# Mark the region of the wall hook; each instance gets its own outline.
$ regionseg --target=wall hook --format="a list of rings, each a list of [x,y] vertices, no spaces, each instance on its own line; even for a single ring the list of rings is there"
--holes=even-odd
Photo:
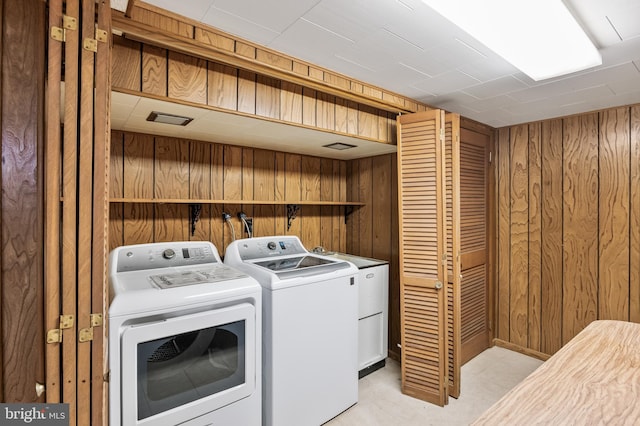
[[[190,222],[191,236],[195,236],[196,223],[199,221],[202,208],[202,204],[191,204],[189,205],[190,211]]]
[[[300,210],[300,206],[295,204],[287,204],[287,231],[289,231],[292,223],[293,219],[295,219]]]

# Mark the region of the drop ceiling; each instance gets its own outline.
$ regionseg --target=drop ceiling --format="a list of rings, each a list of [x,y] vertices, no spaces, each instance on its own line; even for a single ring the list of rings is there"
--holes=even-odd
[[[601,66],[562,77],[535,82],[418,0],[147,0],[151,4],[204,23],[250,41],[434,106],[458,113],[494,127],[498,127],[579,113],[640,102],[640,1],[634,0],[565,0],[567,4],[601,52],[603,59]],[[127,0],[113,0],[114,7],[124,9]],[[544,31],[545,22],[540,22],[540,31]]]

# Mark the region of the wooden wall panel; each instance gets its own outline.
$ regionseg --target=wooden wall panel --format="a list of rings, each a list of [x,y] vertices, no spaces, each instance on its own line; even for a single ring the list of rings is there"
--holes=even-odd
[[[640,106],[633,106],[630,111],[631,146],[630,149],[630,180],[631,184],[630,189],[630,233],[631,237],[630,244],[630,289],[629,293],[630,301],[630,321],[636,322],[640,322]]]
[[[142,70],[141,57],[141,43],[118,37],[113,38],[114,45],[112,51],[112,86],[130,90],[141,91],[141,74]]]
[[[564,287],[563,292],[563,343],[567,342],[592,321],[597,318],[598,248],[598,119],[597,113],[575,117],[571,117],[564,120],[563,150],[564,154],[563,209],[563,231],[564,235],[563,254]]]
[[[554,354],[562,345],[562,297],[563,279],[562,242],[563,238],[562,203],[563,196],[562,191],[563,174],[562,151],[562,120],[550,120],[542,123],[541,153],[542,173],[542,204],[541,211],[542,215],[541,232],[541,277],[542,281],[541,298],[541,353]]]
[[[280,114],[281,108],[280,81],[275,79],[258,75],[257,77],[256,90],[256,104],[255,115],[276,119],[280,119]]]
[[[316,100],[317,91],[309,88],[303,87],[302,92],[302,124],[309,126],[316,126],[316,120],[317,98]]]
[[[208,62],[208,105],[232,110],[236,110],[238,106],[238,70],[235,68],[211,62]]]
[[[387,143],[395,143],[395,112],[364,105],[295,83],[211,61],[118,37],[114,37],[113,54],[113,87],[117,90],[138,92],[185,103],[207,105],[218,109],[247,114],[365,138]],[[211,32],[207,32],[207,37],[224,38]],[[318,69],[317,79],[322,80],[324,73]],[[335,84],[346,84],[335,75]],[[397,101],[401,98],[391,97]]]
[[[541,243],[542,238],[541,231],[542,226],[541,219],[541,123],[533,123],[528,126],[528,231],[528,324],[528,347],[540,352],[541,318]]]
[[[42,146],[45,123],[44,103],[45,77],[45,6],[42,2],[6,0],[0,3],[0,79],[2,90],[0,98],[0,116],[2,161],[0,176],[1,195],[0,208],[1,243],[0,258],[0,337],[2,344],[0,348],[0,401],[10,403],[44,402],[44,398],[35,395],[35,382],[45,383],[43,296],[44,234],[43,204],[44,196],[42,174],[44,167]]]
[[[371,257],[373,248],[373,215],[378,213],[373,210],[373,203],[369,202],[358,209],[357,213],[359,217],[359,227],[357,230],[359,237],[359,254],[366,257]],[[359,159],[359,175],[358,190],[360,200],[368,199],[372,200],[372,194],[369,194],[373,188],[372,167],[372,158]]]
[[[640,322],[640,212],[640,107],[630,106],[499,129],[498,134],[498,282],[497,291],[498,311],[496,318],[499,339],[536,354],[552,354],[595,319],[612,319]],[[513,329],[514,316],[524,315],[527,327],[525,336]],[[527,280],[527,309],[523,310],[518,301],[524,294],[520,276]],[[522,244],[520,215],[526,215],[526,245]],[[506,140],[527,142],[510,145],[509,161],[503,161]],[[521,202],[524,193],[528,196],[528,203]],[[519,274],[504,274],[506,268]],[[505,324],[510,324],[509,332],[505,333]]]
[[[302,201],[320,201],[321,193],[321,159],[317,157],[303,156],[301,163],[301,177]],[[301,212],[300,216],[301,228],[300,234],[308,250],[321,245],[321,210],[319,205],[306,205],[301,207]]]
[[[280,118],[285,121],[301,124],[302,122],[302,104],[303,100],[302,93],[302,86],[296,84],[283,81],[281,82],[280,101],[280,105],[281,109],[280,114]]]
[[[280,201],[286,200],[309,201],[346,201],[346,162],[278,152],[131,133],[112,132],[113,146],[124,145],[120,159],[114,159],[113,163],[122,162],[122,173],[111,174],[112,184],[122,181],[124,197],[135,202],[111,203],[110,246],[172,240],[211,240],[222,253],[232,238],[231,228],[222,219],[223,210],[231,215],[236,238],[246,236],[236,213],[242,211],[254,220],[254,236],[293,234],[299,236],[307,248],[323,245],[328,250],[343,250],[346,243],[343,208],[339,206],[302,205],[297,217],[293,219],[291,229],[287,231],[287,205],[239,204],[239,200]],[[153,197],[165,198],[233,200],[233,204],[202,204],[201,216],[195,227],[195,234],[191,235],[189,204],[170,203],[154,204],[134,201]],[[118,148],[112,148],[112,152],[118,153]]]
[[[168,97],[171,98],[201,104],[206,104],[207,100],[207,69],[206,62],[201,59],[169,51],[168,58]]]
[[[212,197],[211,190],[211,144],[200,142],[191,141],[189,145],[189,170],[188,174],[189,178],[189,198],[200,199],[209,199]],[[211,241],[211,224],[212,216],[210,210],[212,206],[209,204],[200,205],[201,211],[199,220],[194,225],[193,229],[189,229],[189,239],[199,241]],[[195,207],[188,206],[191,209]],[[188,214],[191,215],[190,209]]]
[[[238,95],[237,110],[241,112],[252,114],[256,114],[256,74],[248,71],[240,70],[238,72],[238,78],[237,91]]]
[[[630,214],[629,193],[630,171],[629,107],[600,112],[599,135],[599,202],[600,206],[599,219],[598,311],[598,319],[629,320],[629,286],[630,282],[629,269],[629,244],[630,240],[629,227]]]
[[[213,199],[224,199],[224,145],[214,144],[211,147],[211,195]],[[230,233],[229,228],[222,219],[222,214],[224,210],[224,205],[215,204],[210,206],[211,217],[210,224],[211,229],[210,232],[211,240],[219,251],[221,255],[225,247],[226,236]]]
[[[142,46],[142,77],[141,82],[142,88],[142,92],[160,96],[168,96],[167,85],[168,79],[167,54],[167,50],[146,44]]]
[[[511,200],[510,181],[511,177],[510,170],[510,156],[509,129],[500,129],[498,133],[497,150],[498,197],[498,217],[497,221],[498,231],[498,244],[497,248],[498,262],[497,272],[498,276],[498,287],[496,328],[498,339],[509,341],[510,319],[510,276],[509,272],[511,258],[510,223],[510,210]]]
[[[511,194],[510,229],[511,250],[510,275],[510,341],[521,346],[527,346],[528,316],[528,253],[528,182],[527,178],[528,156],[528,125],[521,125],[512,129],[510,143],[510,159],[511,173],[510,190]]]

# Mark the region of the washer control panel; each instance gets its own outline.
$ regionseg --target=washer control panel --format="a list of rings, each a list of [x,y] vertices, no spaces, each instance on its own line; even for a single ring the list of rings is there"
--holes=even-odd
[[[115,249],[110,258],[110,262],[116,262],[116,271],[121,272],[136,271],[160,268],[173,267],[202,264],[221,263],[219,255],[213,244],[206,242],[168,242],[166,243],[159,243],[125,246]]]
[[[260,237],[245,239],[237,242],[240,256],[242,260],[247,260],[256,259],[274,256],[287,255],[303,254],[308,252],[297,237],[293,236],[275,236],[271,237]]]

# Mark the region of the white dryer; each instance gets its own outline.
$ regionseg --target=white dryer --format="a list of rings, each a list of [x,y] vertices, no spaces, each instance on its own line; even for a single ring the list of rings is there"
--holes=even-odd
[[[109,262],[111,301],[109,312],[110,426],[145,425],[261,425],[261,287],[252,277],[222,263],[216,248],[210,242],[170,242],[119,247],[111,252]]]
[[[358,392],[358,269],[350,263],[339,259],[333,259],[309,253],[296,236],[275,236],[236,240],[227,247],[224,262],[247,273],[257,279],[263,290],[263,424],[267,426],[318,426],[336,416],[357,402]]]

